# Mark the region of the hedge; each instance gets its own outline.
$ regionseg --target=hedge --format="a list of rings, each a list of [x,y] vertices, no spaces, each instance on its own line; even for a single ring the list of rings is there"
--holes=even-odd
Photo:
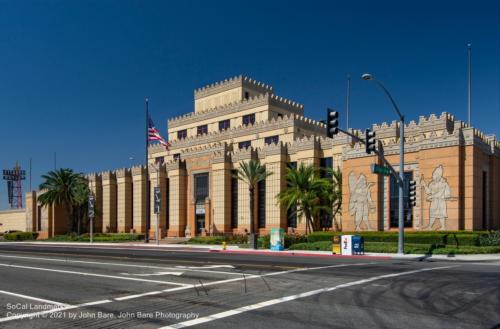
[[[201,236],[193,237],[186,242],[188,244],[216,244],[214,245],[222,244],[224,241],[229,244],[244,244],[248,243],[248,239],[247,235],[222,235],[218,236]]]
[[[8,233],[3,235],[4,239],[7,240],[15,241],[32,240],[36,240],[39,234],[36,232],[15,232],[11,233]]]
[[[452,232],[413,232],[405,234],[405,242],[417,244],[437,244],[461,246],[480,246],[480,239],[484,232],[450,231]],[[345,232],[315,232],[308,235],[307,242],[327,241],[331,241],[334,236],[345,234],[351,234],[360,235],[364,237],[365,242],[398,242],[398,232],[355,232],[351,233]]]
[[[136,241],[144,239],[144,234],[117,233],[94,233],[93,236],[93,242],[108,242],[131,241]],[[68,241],[85,242],[90,241],[90,237],[88,233],[86,233],[79,236],[75,234],[61,235],[55,236],[47,241]]]

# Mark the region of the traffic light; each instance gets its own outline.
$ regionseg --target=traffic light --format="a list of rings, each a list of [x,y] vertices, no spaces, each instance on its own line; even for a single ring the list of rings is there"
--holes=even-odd
[[[338,121],[339,113],[329,108],[327,108],[327,128],[326,133],[327,137],[331,138],[335,135],[337,135],[339,130],[338,127],[339,122]]]
[[[375,153],[376,147],[375,132],[370,129],[366,129],[365,131],[366,151],[367,154]]]
[[[410,207],[415,207],[416,205],[416,181],[412,180],[410,180],[409,183],[409,203]]]

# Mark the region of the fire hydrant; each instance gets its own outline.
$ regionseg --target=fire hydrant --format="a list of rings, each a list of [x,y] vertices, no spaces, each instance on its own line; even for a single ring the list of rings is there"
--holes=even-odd
[[[226,241],[223,241],[222,244],[222,250],[226,250],[227,249],[227,245]]]

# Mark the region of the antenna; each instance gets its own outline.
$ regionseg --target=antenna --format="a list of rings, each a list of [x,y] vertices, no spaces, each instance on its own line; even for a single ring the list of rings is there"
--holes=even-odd
[[[17,161],[14,168],[9,170],[10,169],[3,169],[3,180],[7,181],[8,197],[8,201],[12,209],[16,209],[23,208],[23,202],[22,181],[25,180],[26,173],[25,170],[21,170],[21,168]]]
[[[471,125],[471,79],[472,81],[471,72],[471,45],[470,41],[467,45],[467,107],[468,123],[470,127]]]

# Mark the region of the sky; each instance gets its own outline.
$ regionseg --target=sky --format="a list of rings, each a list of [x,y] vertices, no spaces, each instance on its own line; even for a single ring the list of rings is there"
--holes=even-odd
[[[126,167],[144,162],[144,98],[149,97],[151,115],[161,133],[166,135],[168,118],[193,111],[193,90],[204,85],[242,74],[274,86],[275,94],[304,104],[306,116],[324,120],[326,106],[339,109],[341,126],[345,126],[346,76],[352,76],[350,127],[364,129],[374,123],[396,120],[396,116],[387,98],[375,84],[360,79],[361,73],[370,72],[388,88],[408,120],[418,120],[419,116],[446,111],[463,120],[467,120],[467,42],[472,43],[472,124],[487,134],[500,135],[500,0],[457,1],[417,0],[411,1],[258,1],[106,1],[56,1],[0,0],[0,169],[12,168],[17,160],[26,170],[32,158],[32,188],[36,188],[41,182],[41,175],[54,168],[54,151],[57,155],[57,167],[63,167],[86,173]],[[6,183],[0,183],[0,208],[7,208]],[[30,189],[28,180],[23,187]]]

